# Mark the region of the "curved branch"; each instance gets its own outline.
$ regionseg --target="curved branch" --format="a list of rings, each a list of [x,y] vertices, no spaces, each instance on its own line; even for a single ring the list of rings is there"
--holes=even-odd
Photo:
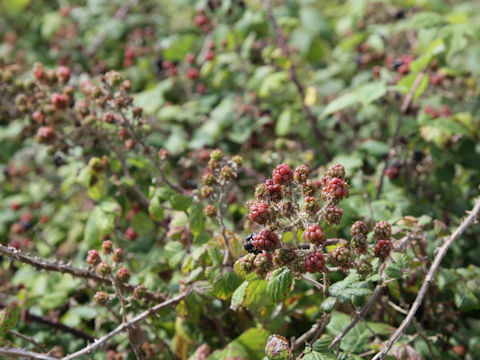
[[[0,347],[0,355],[11,357],[24,359],[53,360],[58,360],[59,358],[44,354],[42,354],[18,348],[17,348]]]
[[[372,360],[383,360],[393,345],[401,338],[412,321],[417,311],[421,304],[430,284],[433,280],[434,276],[437,271],[442,260],[450,247],[459,236],[473,223],[477,221],[480,213],[480,198],[477,199],[474,207],[469,214],[451,235],[438,250],[436,254],[433,262],[428,272],[417,296],[410,310],[400,326],[391,337],[386,345]]]
[[[36,268],[48,271],[56,271],[65,274],[69,274],[75,277],[90,279],[109,286],[113,286],[112,281],[108,278],[102,277],[93,271],[74,267],[70,265],[58,262],[52,262],[39,258],[24,254],[14,248],[0,245],[0,255],[4,255],[14,260],[31,265]],[[147,291],[146,296],[149,299],[155,301],[162,301],[166,299],[166,296],[157,292]],[[137,286],[126,283],[119,284],[121,289],[126,291],[133,292],[136,287]]]
[[[97,340],[91,344],[76,352],[64,357],[63,360],[71,360],[90,353],[105,343],[110,339],[132,326],[148,317],[149,315],[153,314],[166,307],[177,303],[186,297],[190,293],[190,289],[182,294],[170,299],[151,308],[136,316],[130,320],[121,324],[115,329],[109,333]]]

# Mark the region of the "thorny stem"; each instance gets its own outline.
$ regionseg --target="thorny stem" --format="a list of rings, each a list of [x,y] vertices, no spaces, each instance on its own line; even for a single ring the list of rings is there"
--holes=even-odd
[[[36,268],[48,271],[56,271],[65,274],[69,274],[75,277],[90,279],[109,286],[113,286],[112,281],[108,278],[103,277],[91,270],[77,268],[70,265],[59,262],[52,262],[24,254],[14,248],[0,245],[0,254],[7,256],[12,259],[20,262],[34,266]],[[146,296],[149,299],[154,301],[165,300],[165,295],[155,292],[147,291]],[[121,283],[120,288],[133,293],[135,286],[127,283]]]
[[[438,269],[443,258],[452,244],[470,225],[478,220],[478,216],[480,212],[480,198],[477,199],[474,207],[470,212],[468,217],[463,220],[462,222],[438,250],[435,256],[432,264],[429,270],[413,304],[408,314],[399,327],[391,337],[385,346],[372,360],[384,360],[392,346],[401,338],[414,318],[415,315],[423,300],[431,282],[433,281],[433,278]]]
[[[223,261],[223,265],[226,265],[230,256],[230,251],[229,240],[226,231],[226,227],[223,220],[224,212],[223,207],[224,189],[225,191],[223,183],[220,187],[220,190],[218,200],[219,209],[217,218],[220,224],[221,228],[222,235],[224,239],[226,248],[224,257]]]

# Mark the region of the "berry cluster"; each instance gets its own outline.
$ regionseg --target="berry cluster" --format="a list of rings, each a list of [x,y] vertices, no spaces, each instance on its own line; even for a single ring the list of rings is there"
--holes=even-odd
[[[327,239],[324,229],[325,226],[340,225],[344,211],[338,206],[341,200],[349,196],[349,192],[345,177],[345,168],[338,163],[326,170],[320,180],[310,180],[311,173],[307,165],[303,164],[293,170],[286,164],[282,164],[273,169],[272,178],[255,187],[255,200],[247,202],[248,214],[251,227],[263,226],[264,228],[253,233],[247,237],[243,248],[250,253],[238,260],[235,266],[236,271],[241,275],[253,271],[262,277],[277,267],[288,266],[295,276],[308,272],[312,273],[325,272],[337,269],[347,273],[354,267],[365,278],[372,272],[371,260],[376,256],[383,260],[389,256],[391,249],[391,225],[384,221],[377,223],[373,230],[374,247],[369,251],[368,235],[369,229],[363,221],[356,221],[350,229],[351,238],[350,242],[339,239]],[[297,247],[282,242],[279,234],[290,231],[294,233],[299,230],[303,231],[302,237],[309,244]],[[332,250],[327,250],[326,245],[335,245]],[[334,268],[328,267],[330,263]]]

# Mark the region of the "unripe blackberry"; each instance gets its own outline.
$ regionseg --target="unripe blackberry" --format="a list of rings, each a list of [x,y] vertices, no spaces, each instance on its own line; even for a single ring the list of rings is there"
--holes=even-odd
[[[272,259],[274,266],[278,268],[283,266],[290,265],[296,258],[295,250],[291,247],[284,247],[282,248],[276,249],[273,254]]]
[[[306,228],[303,234],[303,238],[305,238],[308,242],[318,246],[319,245],[323,244],[325,240],[325,235],[323,229],[317,224],[312,224]]]
[[[167,159],[168,159],[169,155],[170,155],[168,151],[165,149],[163,148],[159,150],[158,153],[159,158],[163,161]]]
[[[236,164],[239,168],[240,167],[242,166],[244,161],[243,158],[239,155],[237,155],[232,158],[232,162]]]
[[[305,196],[311,196],[311,197],[315,196],[317,189],[314,183],[309,179],[307,179],[302,185],[302,194]]]
[[[115,274],[116,279],[121,282],[128,282],[130,278],[131,275],[128,269],[127,269],[123,267],[119,269],[118,269]]]
[[[102,291],[99,291],[95,293],[94,297],[94,301],[99,305],[104,305],[108,302],[109,298],[109,296],[106,292]]]
[[[319,211],[320,207],[318,200],[315,197],[307,196],[304,198],[303,211],[305,212],[311,216],[313,216]]]
[[[345,197],[349,198],[349,191],[345,181],[339,178],[335,177],[328,181],[326,185],[322,188],[322,199],[325,201],[331,201],[336,204]]]
[[[268,339],[265,349],[265,353],[269,360],[278,360],[293,359],[293,354],[289,342],[285,337],[278,335],[271,335]]]
[[[111,272],[111,267],[107,262],[103,261],[98,264],[96,269],[97,273],[101,275],[102,276],[106,276],[110,274]]]
[[[384,221],[381,221],[376,223],[373,230],[374,232],[374,237],[376,240],[385,239],[390,239],[391,235],[391,226],[388,222]]]
[[[249,208],[249,214],[248,216],[250,220],[262,225],[266,223],[268,221],[269,217],[269,208],[267,203],[263,202],[257,202],[252,204]]]
[[[322,253],[318,251],[314,251],[306,255],[304,262],[304,270],[308,272],[313,273],[321,272],[324,270],[325,262],[324,258]]]
[[[214,193],[215,190],[214,189],[212,186],[203,186],[200,190],[200,194],[201,198],[205,199],[207,198]]]
[[[194,80],[198,77],[200,72],[199,71],[197,68],[191,68],[187,70],[186,75],[189,79]]]
[[[324,186],[326,186],[330,180],[334,178],[338,178],[342,180],[345,180],[345,171],[344,167],[340,164],[336,164],[332,166],[331,166],[324,174],[321,181]]]
[[[267,254],[263,253],[260,253],[256,255],[253,263],[255,268],[255,273],[256,271],[257,275],[263,276],[264,275],[269,271],[273,269],[273,265],[270,258]]]
[[[220,165],[219,161],[213,160],[215,159],[210,159],[208,163],[208,169],[213,172],[214,170],[218,169]]]
[[[268,194],[269,198],[273,201],[277,201],[281,199],[281,185],[277,184],[272,180],[268,178],[265,182],[265,186],[268,192]]]
[[[141,107],[136,107],[132,110],[132,114],[134,118],[138,119],[142,117],[143,112],[143,108]]]
[[[135,147],[136,143],[137,142],[133,139],[127,139],[124,143],[125,147],[129,150],[130,150]]]
[[[214,149],[210,154],[210,159],[215,161],[218,162],[222,160],[223,154],[221,150],[219,149]]]
[[[235,262],[234,266],[234,270],[237,275],[244,277],[255,269],[254,262],[255,258],[255,254],[251,253],[240,258]]]
[[[293,172],[287,164],[280,164],[273,170],[273,174],[272,178],[274,182],[281,185],[286,183],[292,180],[293,178]]]
[[[331,256],[331,260],[334,265],[339,266],[343,268],[347,268],[350,267],[351,263],[351,255],[350,250],[345,247],[341,246],[339,246],[332,251]]]
[[[91,265],[97,265],[101,262],[101,258],[97,250],[96,250],[93,249],[88,251],[86,259],[87,263]]]
[[[337,206],[331,205],[326,208],[325,213],[325,218],[328,224],[331,225],[336,224],[336,225],[340,224],[343,214],[343,210]]]
[[[212,217],[212,218],[216,216],[217,212],[215,205],[207,205],[206,207],[205,205],[203,212],[204,210],[204,215],[208,217]]]
[[[202,182],[206,185],[210,186],[214,184],[216,180],[214,175],[209,171],[205,171],[202,177]]]
[[[368,233],[369,232],[368,229],[367,225],[362,221],[357,221],[353,224],[352,224],[350,232],[351,236],[362,234],[366,236]]]
[[[116,86],[120,85],[123,80],[124,80],[122,75],[117,71],[112,70],[112,71],[107,72],[105,75],[105,79],[110,86]]]
[[[68,99],[65,95],[56,93],[55,92],[52,96],[51,103],[54,107],[55,109],[60,110],[64,109],[67,107],[68,103]]]
[[[137,286],[136,286],[133,293],[133,297],[138,300],[140,300],[144,298],[147,293],[147,287],[146,289],[145,285],[139,285]]]
[[[353,252],[357,254],[363,254],[367,252],[368,248],[368,244],[366,235],[362,234],[356,234],[352,236],[350,243],[350,247],[352,251]]]
[[[308,179],[309,173],[309,169],[308,165],[304,164],[297,166],[294,171],[294,181],[298,183],[303,183]]]
[[[123,249],[119,248],[118,248],[113,251],[112,260],[117,263],[121,263],[123,261],[124,257],[124,253]]]
[[[373,268],[369,261],[364,261],[357,265],[357,271],[359,275],[360,275],[362,280],[365,280],[369,275],[373,273]]]
[[[220,174],[221,178],[225,179],[226,180],[230,180],[234,178],[236,178],[236,174],[231,167],[226,165],[221,169]]]
[[[70,77],[71,73],[69,68],[65,66],[60,66],[57,70],[57,76],[59,80],[63,83],[67,83]]]
[[[57,136],[55,131],[52,127],[48,126],[43,126],[38,129],[36,137],[38,142],[41,143],[51,143],[56,140]]]
[[[130,134],[126,128],[123,128],[119,130],[118,135],[120,139],[121,140],[123,141],[129,138],[130,136]]]
[[[126,238],[132,241],[136,240],[138,236],[138,234],[132,227],[128,227],[125,233]]]
[[[103,240],[102,247],[102,253],[105,254],[111,254],[113,250],[113,245],[112,241],[108,240],[104,241]]]
[[[390,240],[379,240],[375,247],[375,256],[380,258],[381,261],[385,260],[389,256],[392,249],[392,244]]]
[[[255,234],[252,241],[252,245],[256,248],[260,250],[273,250],[280,246],[280,241],[278,237],[273,231],[266,229],[263,230]]]
[[[270,194],[265,184],[261,183],[263,184],[257,184],[255,188],[254,195],[255,198],[261,200],[266,200],[269,196]]]

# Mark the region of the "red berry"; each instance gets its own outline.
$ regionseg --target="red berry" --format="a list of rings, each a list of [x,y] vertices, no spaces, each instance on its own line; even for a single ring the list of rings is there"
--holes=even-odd
[[[71,73],[69,68],[65,66],[60,66],[57,70],[57,77],[64,83],[68,82],[68,81],[70,78]]]
[[[281,197],[281,185],[275,183],[273,180],[269,179],[265,182],[266,189],[268,190],[268,194],[271,200],[276,201],[280,199]]]
[[[68,99],[65,95],[57,93],[54,93],[52,96],[51,102],[55,109],[59,110],[64,109],[67,107],[68,103]]]
[[[340,164],[335,164],[329,168],[324,174],[321,180],[322,185],[326,186],[330,180],[334,178],[338,178],[342,180],[346,179],[345,178],[345,171],[344,167]]]
[[[325,240],[325,235],[323,230],[318,224],[314,224],[309,226],[304,230],[303,236],[308,242],[313,244],[318,245],[322,244]]]
[[[119,248],[118,248],[113,251],[112,260],[117,263],[119,263],[123,261],[124,257],[124,253],[123,249]]]
[[[113,249],[113,245],[112,241],[108,240],[104,240],[102,244],[102,253],[104,254],[108,254],[112,253]]]
[[[273,171],[273,175],[272,177],[274,182],[281,185],[286,183],[292,180],[293,178],[293,172],[287,164],[279,164]]]
[[[276,249],[279,245],[280,241],[278,237],[273,231],[269,230],[263,230],[255,234],[252,241],[252,245],[256,248],[260,250],[272,250]]]
[[[49,143],[53,142],[56,138],[57,136],[55,131],[52,127],[48,126],[41,126],[37,131],[37,141],[41,143]]]
[[[215,57],[215,53],[212,51],[210,51],[206,53],[205,58],[206,61],[210,61],[214,59]]]
[[[392,180],[398,177],[399,172],[397,167],[393,166],[390,168],[385,170],[385,175],[386,175]]]
[[[45,72],[42,65],[40,64],[36,64],[33,70],[34,77],[39,80],[42,80],[45,76]]]
[[[191,64],[192,63],[195,61],[195,55],[192,53],[188,53],[187,55],[186,53],[185,59],[187,62]]]
[[[127,269],[123,267],[117,270],[115,275],[117,280],[121,282],[128,282],[130,278],[131,275],[128,269]]]
[[[199,82],[196,86],[196,91],[200,94],[204,94],[207,90],[206,86],[204,84],[200,83]]]
[[[375,247],[375,256],[380,258],[381,260],[385,260],[389,255],[392,249],[392,244],[390,240],[379,240]]]
[[[189,79],[195,80],[199,75],[199,70],[196,68],[191,68],[187,70],[186,74]]]
[[[21,204],[17,202],[13,202],[10,204],[10,208],[14,211],[16,211],[20,209],[21,205]]]
[[[325,262],[324,258],[321,252],[315,251],[312,252],[306,255],[304,262],[304,267],[305,271],[312,273],[321,272],[324,270]]]
[[[93,249],[88,251],[86,260],[88,264],[92,265],[96,265],[100,263],[101,261],[100,255],[99,254],[97,250],[96,250]]]
[[[262,225],[266,223],[268,221],[269,215],[269,207],[267,203],[263,202],[256,202],[251,205],[249,209],[249,214],[248,216],[250,220]]]
[[[130,227],[126,229],[125,235],[129,240],[134,241],[138,236],[137,232],[131,227]]]
[[[345,197],[349,198],[349,191],[345,181],[337,177],[335,177],[328,181],[326,185],[322,190],[322,199],[325,201],[330,200],[337,203]]]
[[[200,27],[208,23],[209,19],[208,18],[205,14],[201,13],[197,15],[196,15],[194,19],[194,22],[196,26]]]

